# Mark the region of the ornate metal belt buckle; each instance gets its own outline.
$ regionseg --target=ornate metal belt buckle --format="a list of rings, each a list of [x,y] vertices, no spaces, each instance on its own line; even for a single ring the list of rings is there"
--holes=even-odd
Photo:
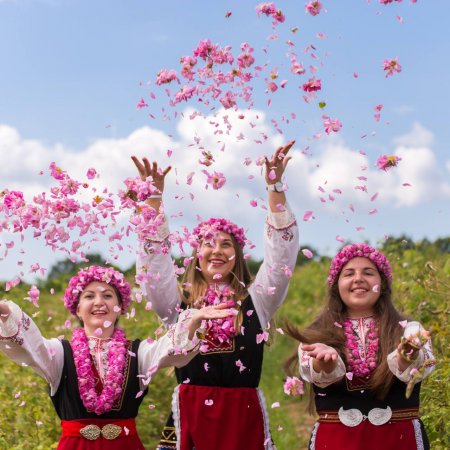
[[[338,415],[340,422],[349,427],[354,427],[358,425],[363,421],[364,417],[361,411],[357,409],[353,409],[345,410],[341,407],[338,412]]]
[[[112,424],[108,424],[104,426],[103,426],[101,430],[101,433],[104,438],[108,440],[113,440],[120,436],[120,435],[122,431],[122,427]]]
[[[381,408],[375,408],[369,411],[368,416],[368,421],[374,425],[382,425],[386,423],[391,419],[392,415],[392,411],[390,407],[389,406],[385,409]]]
[[[80,429],[80,434],[85,438],[89,440],[95,440],[99,438],[102,432],[100,428],[98,426],[94,425],[88,425]]]

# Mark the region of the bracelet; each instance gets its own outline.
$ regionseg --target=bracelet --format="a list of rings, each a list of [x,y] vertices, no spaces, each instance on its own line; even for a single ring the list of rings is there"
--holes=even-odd
[[[153,194],[147,197],[149,199],[162,199],[162,195],[160,194]]]

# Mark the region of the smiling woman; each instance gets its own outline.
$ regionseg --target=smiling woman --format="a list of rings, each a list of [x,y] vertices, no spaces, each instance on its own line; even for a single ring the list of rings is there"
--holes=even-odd
[[[135,419],[153,373],[161,367],[184,365],[194,357],[200,344],[195,332],[204,333],[208,330],[200,329],[201,322],[207,319],[226,319],[231,313],[225,306],[214,306],[198,311],[186,311],[166,335],[157,340],[128,340],[117,324],[120,315],[125,313],[131,301],[131,287],[122,274],[110,267],[91,266],[81,270],[70,281],[64,297],[64,302],[67,309],[81,321],[81,327],[74,330],[71,341],[44,338],[32,320],[15,304],[9,301],[0,301],[0,348],[6,355],[19,364],[26,363],[49,383],[51,399],[62,424],[62,435],[58,446],[58,450],[91,450],[132,448],[138,450],[144,449],[136,430]]]
[[[392,273],[389,261],[384,254],[364,243],[345,246],[331,261],[328,279],[329,289],[327,302],[322,312],[305,330],[300,330],[291,325],[287,327],[288,334],[300,342],[297,353],[286,363],[289,370],[298,361],[301,376],[310,386],[310,411],[320,416],[313,429],[308,449],[313,450],[338,449],[357,450],[361,449],[374,450],[381,448],[392,450],[430,449],[423,423],[419,420],[420,389],[421,381],[432,372],[435,362],[431,349],[430,334],[417,322],[407,320],[394,306],[391,296]]]
[[[253,281],[247,266],[243,251],[248,242],[243,229],[226,218],[211,218],[200,223],[189,236],[188,240],[193,248],[193,254],[185,260],[186,268],[182,284],[178,287],[169,250],[170,241],[167,219],[160,212],[165,177],[171,167],[161,171],[155,161],[152,165],[145,157],[142,161],[133,158],[142,180],[151,179],[155,191],[146,202],[156,211],[157,236],[148,236],[140,254],[137,278],[141,280],[143,289],[158,315],[169,325],[175,322],[182,311],[201,309],[208,305],[226,305],[233,308],[235,317],[213,321],[197,356],[184,368],[176,370],[178,384],[173,394],[172,413],[162,434],[158,449],[205,450],[270,450],[275,448],[268,425],[268,417],[263,394],[258,388],[262,369],[264,343],[268,338],[269,322],[285,297],[298,250],[298,233],[295,219],[286,201],[285,186],[282,182],[283,173],[290,158],[287,154],[293,145],[293,141],[285,146],[278,148],[270,160],[265,158],[265,179],[267,186],[269,211],[265,232],[265,261]]]

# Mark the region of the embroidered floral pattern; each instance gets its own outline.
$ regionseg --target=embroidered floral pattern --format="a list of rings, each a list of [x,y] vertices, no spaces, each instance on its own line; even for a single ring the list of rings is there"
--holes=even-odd
[[[378,329],[376,321],[370,318],[366,319],[362,318],[357,320],[348,319],[344,321],[344,331],[346,339],[347,357],[347,365],[349,370],[355,377],[364,378],[370,375],[372,371],[376,368],[377,356],[379,345]]]

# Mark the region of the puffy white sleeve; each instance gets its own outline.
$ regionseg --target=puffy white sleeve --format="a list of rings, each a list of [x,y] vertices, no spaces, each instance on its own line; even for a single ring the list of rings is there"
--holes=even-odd
[[[141,342],[138,351],[138,364],[139,372],[142,376],[141,381],[141,388],[149,384],[152,376],[158,369],[171,366],[182,367],[190,362],[198,353],[200,347],[201,341],[199,337],[205,334],[206,330],[199,328],[194,334],[193,339],[189,339],[189,333],[188,324],[190,317],[197,311],[192,309],[188,309],[181,312],[178,320],[169,330],[165,335],[156,340],[148,339]]]
[[[289,207],[288,203],[286,203],[284,212],[269,212],[265,227],[264,244],[264,260],[249,290],[251,296],[259,319],[263,328],[267,325],[276,311],[285,299],[287,292],[291,275],[295,265],[299,248],[299,243],[298,230],[295,217]]]
[[[401,381],[408,383],[413,379],[413,374],[423,367],[424,369],[422,376],[414,380],[414,384],[429,376],[434,369],[435,361],[432,349],[431,340],[428,340],[422,348],[418,352],[417,358],[402,372],[399,368],[397,359],[398,355],[397,349],[390,353],[387,358],[388,365],[392,373]],[[412,321],[407,323],[406,327],[405,327],[403,336],[407,337],[423,328],[419,322]]]
[[[170,252],[169,231],[167,219],[165,217],[164,220],[158,228],[156,234],[146,241],[147,242],[139,247],[136,269],[136,280],[147,300],[166,326],[167,327],[177,321],[178,315],[177,308],[181,301],[179,294],[176,274]]]
[[[324,388],[342,379],[346,372],[345,365],[340,355],[339,357],[338,355],[337,364],[334,370],[329,373],[322,371],[316,372],[313,367],[312,358],[301,349],[301,344],[298,348],[299,366],[299,370],[301,378],[308,382],[316,385],[319,387]]]
[[[10,310],[10,313],[6,321],[0,320],[0,350],[9,358],[18,364],[24,366],[29,366],[50,385],[51,395],[55,394],[58,388],[62,374],[64,362],[64,355],[62,343],[57,339],[45,339],[32,319],[23,312],[19,306],[10,301],[2,300],[2,302],[6,302]]]

